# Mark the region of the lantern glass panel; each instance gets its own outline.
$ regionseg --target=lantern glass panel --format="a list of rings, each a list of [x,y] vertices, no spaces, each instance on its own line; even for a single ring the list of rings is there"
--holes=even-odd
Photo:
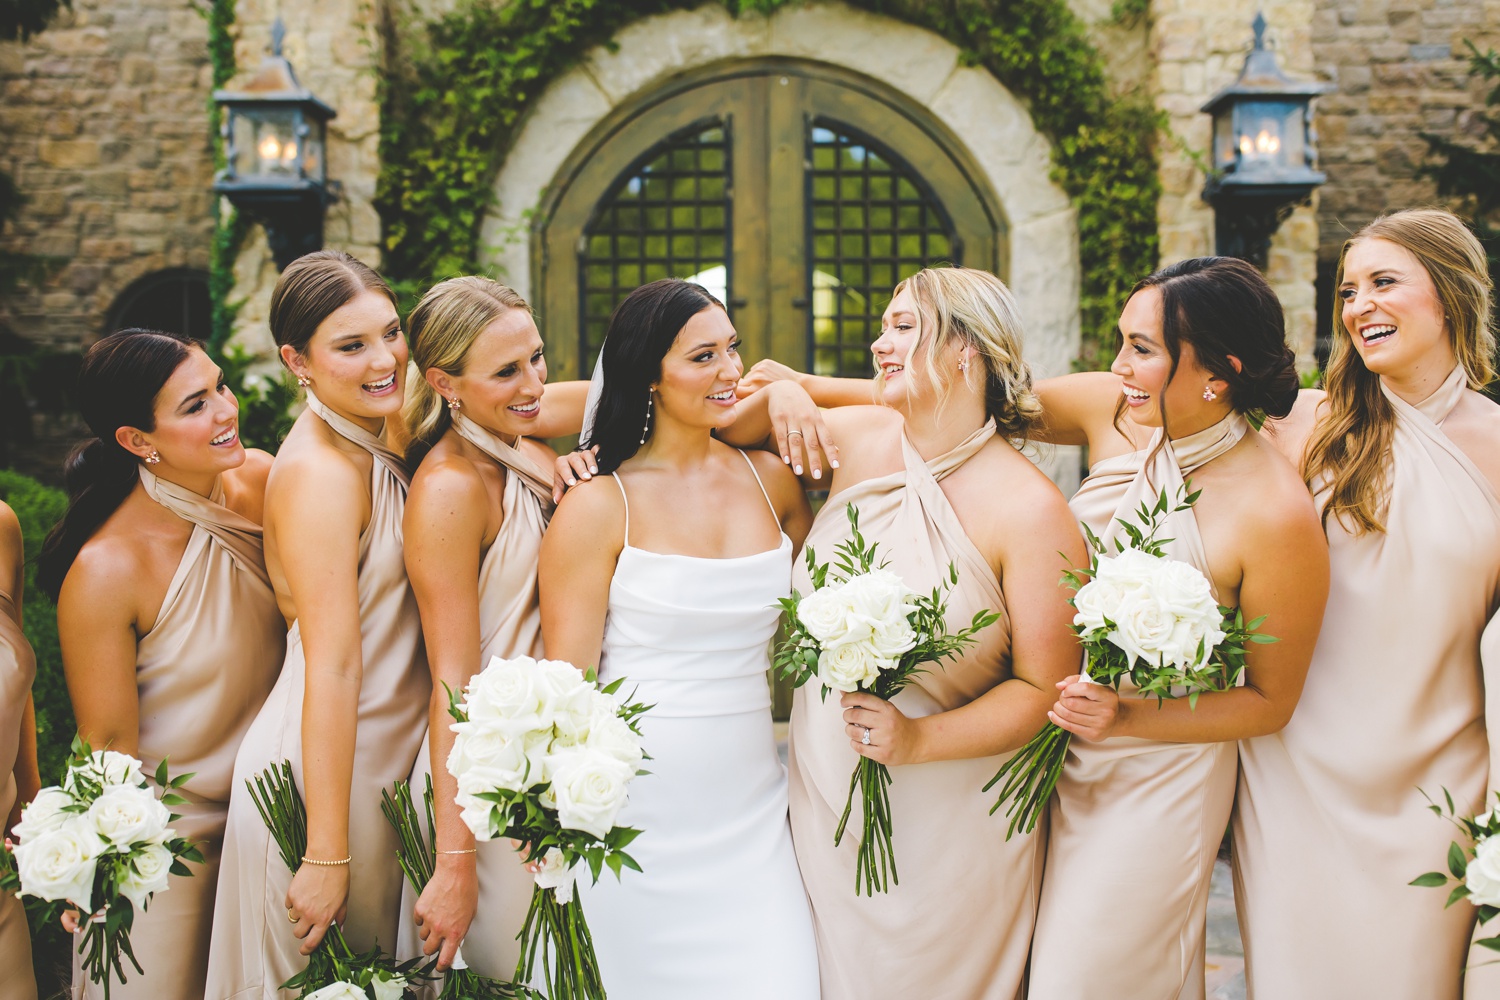
[[[242,179],[296,179],[299,175],[298,163],[303,144],[302,137],[298,135],[299,112],[294,107],[237,107],[233,112],[233,137],[235,153],[235,173]]]
[[[1236,163],[1237,153],[1233,123],[1234,113],[1232,108],[1224,107],[1219,110],[1213,120],[1214,137],[1213,144],[1215,166],[1221,170],[1232,167]]]
[[[1305,134],[1303,124],[1303,106],[1301,102],[1284,100],[1246,100],[1237,108],[1235,135],[1240,170],[1298,169],[1305,166]]]
[[[324,152],[325,148],[325,123],[315,120],[309,120],[302,126],[303,138],[303,172],[305,177],[320,184],[325,182],[326,165]]]

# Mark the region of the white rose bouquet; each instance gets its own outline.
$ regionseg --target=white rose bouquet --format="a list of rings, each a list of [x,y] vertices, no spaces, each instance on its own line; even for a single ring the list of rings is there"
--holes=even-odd
[[[280,990],[293,991],[299,1000],[402,1000],[419,990],[428,977],[417,969],[418,960],[400,964],[381,950],[377,941],[367,952],[355,953],[337,923],[330,926],[302,971],[281,985]],[[286,866],[295,874],[306,852],[307,822],[304,802],[297,787],[290,762],[284,760],[245,782],[248,790]]]
[[[1136,513],[1139,524],[1119,519],[1130,545],[1116,539],[1112,556],[1087,525],[1083,526],[1091,554],[1088,570],[1066,570],[1060,583],[1077,591],[1070,600],[1076,612],[1071,626],[1084,650],[1083,678],[1117,688],[1128,679],[1141,697],[1174,698],[1184,693],[1193,707],[1203,691],[1223,691],[1234,687],[1243,671],[1248,644],[1277,642],[1276,638],[1256,632],[1265,616],[1246,623],[1240,611],[1216,604],[1208,579],[1190,564],[1165,557],[1166,539],[1156,538],[1170,514],[1191,509],[1200,494],[1181,489],[1174,505],[1163,490],[1152,507],[1143,503]],[[1004,782],[991,814],[1009,801],[1007,840],[1018,830],[1033,830],[1061,775],[1072,734],[1050,722],[1002,767],[983,790]]]
[[[129,938],[136,910],[145,910],[154,894],[169,889],[169,875],[192,876],[186,862],[203,862],[199,847],[176,834],[169,824],[178,817],[167,808],[187,801],[175,791],[193,775],[169,777],[165,760],[155,771],[155,785],[163,791],[159,798],[142,772],[142,763],[134,757],[108,750],[93,751],[85,741],[75,737],[63,784],[42,789],[24,811],[14,831],[20,841],[12,851],[0,851],[0,889],[45,900],[44,920],[56,920],[65,910],[79,910],[83,936],[79,948],[85,973],[109,995],[112,974],[125,983],[124,958],[140,973],[144,972],[131,950]]]
[[[778,602],[786,613],[785,637],[776,647],[772,667],[797,687],[817,678],[825,700],[829,692],[866,692],[888,701],[928,664],[952,657],[974,642],[977,632],[999,620],[999,615],[987,610],[977,613],[965,629],[949,634],[946,623],[946,592],[958,579],[956,567],[949,565],[948,581],[927,594],[915,593],[877,558],[878,543],[867,543],[858,528],[858,508],[848,505],[850,538],[837,546],[834,564],[818,564],[813,548],[807,548],[806,561],[815,590],[805,597],[796,592]],[[841,842],[849,819],[856,790],[862,791],[862,832],[856,862],[856,894],[886,892],[890,883],[899,883],[892,840],[893,830],[889,800],[890,772],[886,765],[860,756],[851,778],[848,798],[835,834],[835,846]]]
[[[1458,882],[1450,893],[1444,908],[1466,898],[1477,910],[1478,923],[1484,924],[1500,913],[1500,807],[1500,792],[1495,792],[1496,806],[1475,817],[1458,817],[1452,795],[1443,788],[1447,818],[1457,826],[1471,845],[1467,851],[1457,842],[1450,843],[1447,862],[1451,880]],[[1408,884],[1421,887],[1445,887],[1450,880],[1448,872],[1432,871],[1420,876]],[[1490,950],[1500,952],[1500,934],[1486,938],[1475,939],[1474,943]],[[1445,810],[1423,792],[1429,803],[1428,807],[1435,815],[1444,816]]]
[[[602,1000],[605,996],[590,935],[574,886],[579,864],[586,862],[596,882],[606,864],[618,878],[623,868],[641,869],[624,850],[641,831],[614,825],[644,756],[637,719],[650,707],[616,698],[624,678],[600,688],[591,669],[586,675],[568,662],[496,657],[459,692],[449,692],[456,742],[445,765],[458,783],[457,801],[464,821],[479,841],[505,836],[525,844],[526,860],[537,866],[532,901],[520,935],[521,948],[515,981],[530,984],[540,952],[550,1000]]]

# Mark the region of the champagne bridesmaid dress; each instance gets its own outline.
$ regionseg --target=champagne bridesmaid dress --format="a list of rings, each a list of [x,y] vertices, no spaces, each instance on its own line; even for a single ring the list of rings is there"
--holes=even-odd
[[[1213,861],[1228,825],[1235,787],[1235,743],[1173,743],[1117,736],[1095,744],[1075,737],[1051,807],[1046,866],[1031,960],[1030,1000],[1200,1000],[1204,997],[1205,919]],[[1232,449],[1249,429],[1242,415],[1232,414],[1211,427],[1157,448],[1162,432],[1158,429],[1147,449],[1098,462],[1069,504],[1077,517],[1107,543],[1124,535],[1116,518],[1136,519],[1134,510],[1166,489],[1170,499],[1193,471]],[[1166,554],[1209,574],[1208,562],[1192,511],[1172,515],[1160,536],[1171,538]]]
[[[14,774],[19,748],[24,709],[35,677],[35,660],[30,646],[16,620],[19,614],[15,596],[0,588],[0,823],[5,823],[18,795]],[[19,897],[0,891],[0,1000],[35,1000],[37,992],[32,969],[32,956],[27,919]]]
[[[408,480],[400,458],[381,439],[328,409],[309,391],[307,407],[337,433],[373,454],[370,520],[359,541],[358,587],[363,671],[359,697],[348,832],[351,861],[345,937],[357,952],[378,944],[388,952],[395,949],[403,878],[396,861],[397,837],[380,811],[381,793],[410,775],[425,725],[430,689],[417,609],[404,571],[401,525]],[[285,897],[292,878],[246,790],[246,781],[288,759],[302,794],[302,726],[306,665],[298,625],[294,623],[287,637],[286,661],[272,692],[245,737],[237,757],[213,931],[207,994],[211,998],[278,997],[280,984],[306,966],[285,911]]]
[[[1250,995],[1261,1000],[1363,996],[1395,1000],[1456,1000],[1475,911],[1462,903],[1445,910],[1446,892],[1406,884],[1424,871],[1441,870],[1456,829],[1427,811],[1419,788],[1440,801],[1445,786],[1462,812],[1481,807],[1490,768],[1479,648],[1482,631],[1496,609],[1500,574],[1500,504],[1485,477],[1442,430],[1442,422],[1468,390],[1460,368],[1432,395],[1414,407],[1384,389],[1396,417],[1385,533],[1351,534],[1332,516],[1327,522],[1332,574],[1328,606],[1301,700],[1289,724],[1279,733],[1240,742],[1241,774],[1234,828],[1236,889]]]
[[[172,829],[198,843],[206,861],[188,878],[172,876],[168,890],[155,895],[144,912],[136,912],[130,941],[144,974],[138,975],[126,964],[127,982],[110,984],[113,1000],[156,1000],[201,998],[204,994],[221,849],[230,797],[235,756],[243,737],[272,688],[284,653],[285,629],[264,565],[261,527],[222,505],[222,485],[207,498],[155,476],[143,466],[139,475],[148,496],[194,526],[154,624],[137,645],[139,716],[138,754],[148,775],[166,758],[171,775],[194,774],[178,793],[190,801],[171,810],[180,815]],[[103,998],[103,986],[88,981],[74,946],[73,997]]]
[[[795,848],[812,907],[824,1000],[1013,1000],[1021,991],[1037,899],[1044,842],[1041,830],[1006,841],[1004,824],[989,815],[990,800],[979,791],[1005,760],[1003,756],[893,767],[890,794],[899,883],[872,897],[855,894],[859,801],[840,847],[832,842],[858,758],[849,745],[838,694],[822,699],[816,681],[796,691],[790,730],[790,810]],[[1002,615],[965,653],[916,677],[893,701],[909,717],[923,717],[965,705],[1009,677],[1009,623],[995,572],[967,535],[939,483],[979,452],[997,432],[992,420],[949,452],[926,462],[903,436],[903,470],[860,483],[834,496],[816,518],[807,541],[823,562],[848,535],[845,506],[857,506],[862,534],[873,541],[908,586],[923,592],[945,580],[950,562],[958,567],[959,580],[948,596],[948,623],[956,630],[985,608]],[[803,560],[798,561],[793,583],[803,595],[813,590]]]
[[[454,430],[505,470],[501,528],[483,558],[479,570],[480,669],[494,657],[543,656],[537,588],[537,571],[543,534],[554,507],[550,475],[524,454],[459,413],[454,415]],[[467,932],[463,956],[469,967],[482,976],[509,981],[515,973],[519,952],[518,936],[529,906],[533,882],[517,852],[506,839],[477,843],[478,908]],[[404,959],[422,955],[421,943],[412,918],[418,895],[408,884],[403,887],[399,955]],[[421,798],[430,769],[429,742],[425,733],[411,779],[414,800],[421,815]]]

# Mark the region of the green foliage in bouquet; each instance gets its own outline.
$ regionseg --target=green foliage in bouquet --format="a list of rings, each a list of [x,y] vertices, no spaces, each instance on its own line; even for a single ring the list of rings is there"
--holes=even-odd
[[[1457,882],[1447,898],[1445,909],[1466,898],[1476,907],[1478,923],[1483,925],[1500,913],[1500,857],[1500,792],[1495,793],[1495,807],[1476,817],[1458,817],[1452,795],[1443,788],[1444,805],[1437,804],[1424,792],[1429,804],[1427,808],[1437,816],[1448,818],[1472,845],[1467,851],[1457,842],[1450,842],[1447,858],[1448,872],[1434,871],[1425,873],[1408,884],[1419,887],[1446,887],[1449,881]],[[1474,939],[1474,944],[1500,953],[1500,935]]]
[[[420,894],[432,877],[435,869],[436,836],[433,804],[434,792],[431,776],[427,775],[425,787],[423,816],[419,816],[407,781],[396,781],[393,790],[382,792],[382,812],[399,837],[398,861],[405,877],[416,893]],[[446,972],[438,1000],[544,1000],[543,995],[526,986],[504,982],[481,976],[470,969],[452,968]],[[435,960],[423,970],[424,975],[437,976]]]

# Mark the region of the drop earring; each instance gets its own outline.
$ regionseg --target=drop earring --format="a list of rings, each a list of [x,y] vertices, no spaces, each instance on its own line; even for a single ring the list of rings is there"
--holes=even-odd
[[[149,465],[156,465],[161,461],[161,457],[158,451],[154,449],[145,457],[144,461]]]
[[[645,423],[643,427],[642,435],[638,444],[643,446],[649,434],[652,420],[654,398],[653,400],[654,390],[648,390],[648,405]]]
[[[963,359],[958,363],[958,368],[961,373],[967,373],[968,369],[968,359]]]
[[[1201,397],[1206,401],[1213,401],[1217,399],[1218,394],[1209,386],[1206,385]]]

